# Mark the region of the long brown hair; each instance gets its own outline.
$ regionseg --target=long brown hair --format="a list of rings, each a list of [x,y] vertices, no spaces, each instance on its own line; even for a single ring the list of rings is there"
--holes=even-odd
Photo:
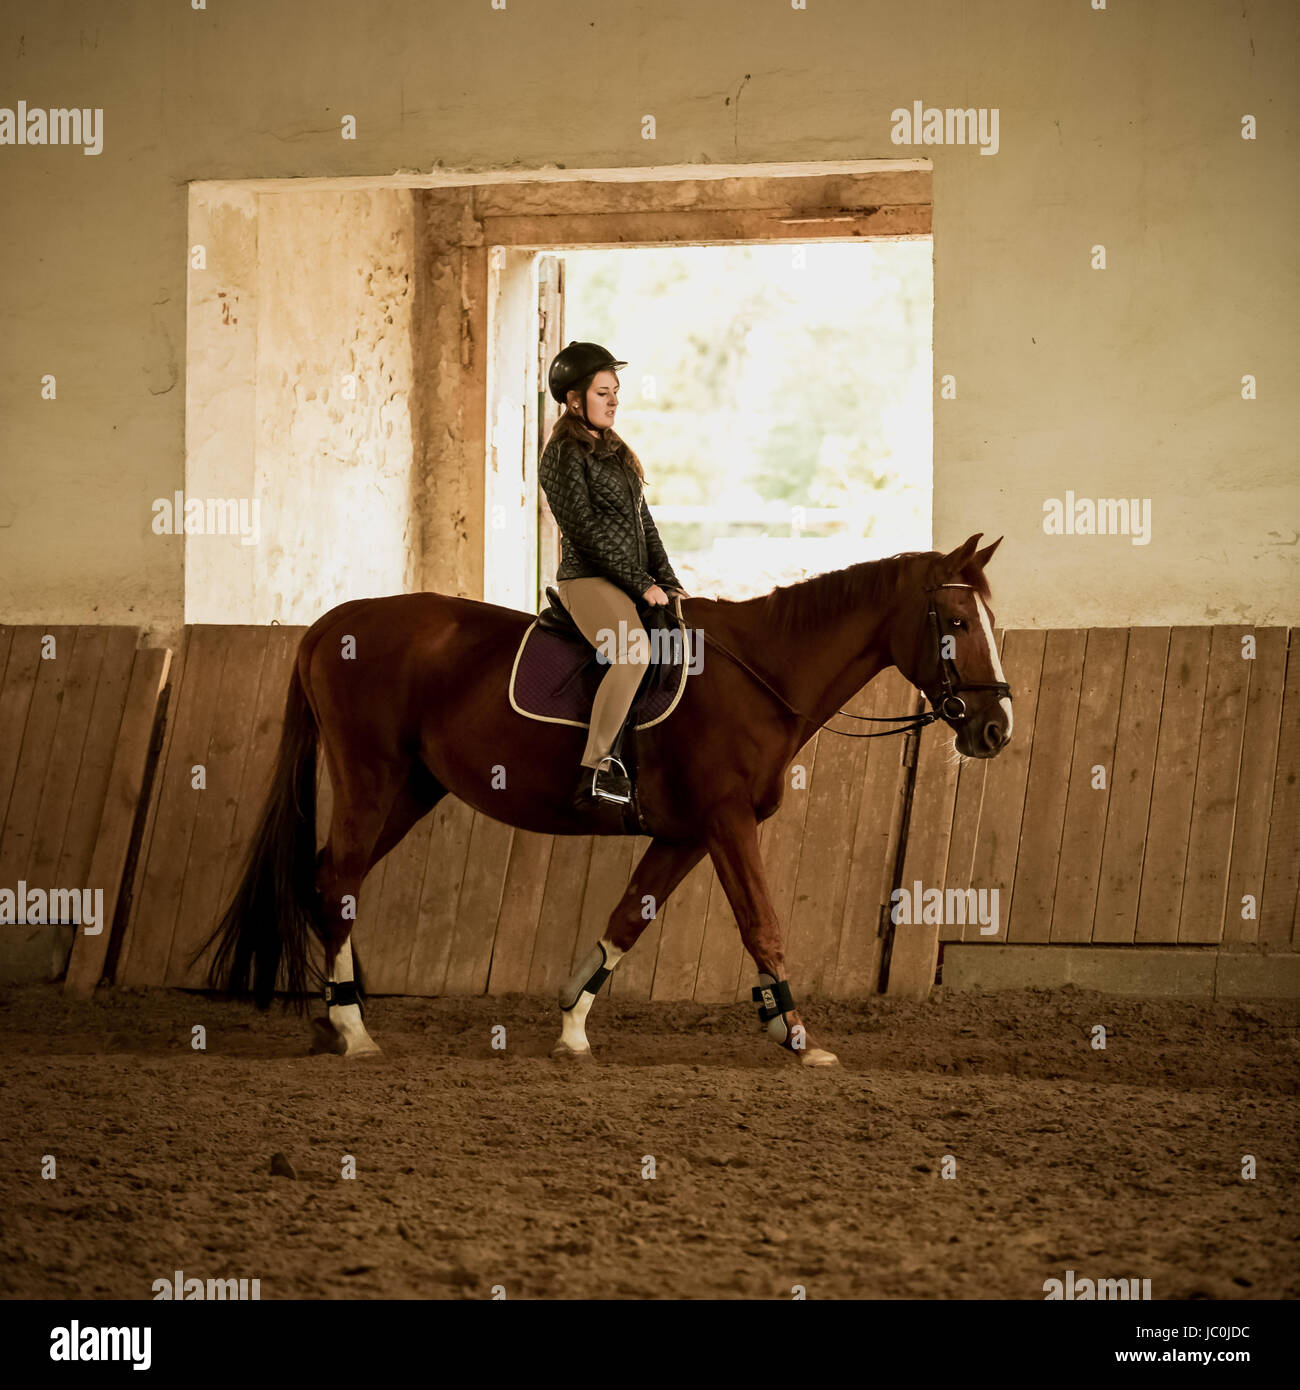
[[[582,444],[590,451],[594,451],[597,442],[579,414],[570,410],[566,404],[555,425],[548,440],[548,444],[560,438],[573,438]],[[623,463],[632,470],[644,485],[646,477],[641,462],[629,445],[609,426],[604,429],[603,434],[614,446],[617,454]],[[582,393],[584,399],[595,373],[572,388]]]

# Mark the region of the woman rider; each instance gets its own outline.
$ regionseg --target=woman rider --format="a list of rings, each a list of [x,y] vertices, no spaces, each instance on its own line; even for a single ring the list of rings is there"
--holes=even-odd
[[[635,454],[613,429],[619,383],[615,370],[627,366],[598,344],[571,341],[550,365],[548,383],[552,397],[565,406],[540,460],[539,479],[562,535],[561,558],[556,577],[561,601],[587,640],[599,648],[601,630],[614,633],[616,658],[607,668],[595,697],[574,802],[590,806],[595,798],[624,802],[630,797],[630,784],[619,760],[610,756],[610,748],[623,725],[644,673],[648,646],[635,604],[666,605],[672,592],[687,596],[672,568],[644,498],[644,471]]]

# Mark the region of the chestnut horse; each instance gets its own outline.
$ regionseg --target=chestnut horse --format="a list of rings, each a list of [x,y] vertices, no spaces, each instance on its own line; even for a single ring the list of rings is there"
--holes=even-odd
[[[524,719],[508,703],[507,684],[516,650],[532,616],[494,605],[430,592],[345,602],[322,617],[302,638],[291,677],[277,764],[240,887],[205,948],[218,942],[209,973],[212,986],[268,1007],[282,973],[290,997],[304,1005],[309,985],[323,985],[328,1019],[315,1024],[323,1044],[350,1057],[378,1050],[364,1027],[349,937],[363,878],[448,791],[500,823],[551,834],[628,833],[569,801],[586,730]],[[984,568],[1000,541],[978,551],[978,533],[949,554],[913,553],[853,565],[744,601],[686,598],[680,607],[687,626],[704,634],[704,658],[670,718],[635,736],[640,813],[652,838],[601,938],[561,992],[562,1034],[552,1056],[589,1059],[584,1018],[603,982],[693,866],[709,853],[758,972],[759,1027],[807,1066],[826,1066],[838,1060],[810,1037],[789,993],[781,932],[759,855],[758,824],[779,809],[791,760],[812,735],[876,674],[893,665],[932,702],[935,712],[892,721],[912,727],[941,718],[954,729],[957,752],[974,759],[995,756],[1012,736],[1011,704],[995,647]],[[334,796],[327,844],[315,853],[315,785],[317,744],[324,752]],[[323,943],[325,976],[308,960],[314,943]]]

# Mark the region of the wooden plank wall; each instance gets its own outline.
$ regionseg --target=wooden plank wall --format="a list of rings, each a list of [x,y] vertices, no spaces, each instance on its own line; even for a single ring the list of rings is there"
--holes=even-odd
[[[132,626],[0,626],[0,887],[15,889],[20,880],[32,888],[102,888],[104,919],[112,921],[168,654],[161,649],[136,650],[140,631]],[[78,950],[90,939],[101,952],[110,937],[107,929],[93,938],[75,935]]]
[[[962,763],[954,776],[940,739],[922,748],[910,821],[905,883],[1000,890],[1000,930],[981,936],[978,924],[945,924],[932,933],[941,942],[1219,944],[1226,950],[1300,950],[1296,891],[1300,872],[1300,667],[1295,630],[1225,626],[1008,632],[1002,642],[1003,664],[1015,694],[1013,743],[996,761]],[[928,934],[911,929],[913,954],[924,954]],[[1244,655],[1246,637],[1255,639],[1254,657]],[[898,981],[899,993],[916,982]]]
[[[555,991],[602,932],[647,838],[543,836],[505,826],[448,797],[369,875],[362,889],[355,938],[372,992],[422,995]],[[206,959],[190,963],[230,896],[274,760],[286,687],[301,628],[190,627],[174,663],[172,702],[115,979],[122,984],[201,987]],[[838,739],[823,733],[800,753],[806,785],[788,789],[782,810],[761,828],[760,843],[788,935],[790,972],[805,990],[850,996],[874,991],[880,959],[881,912],[889,894],[905,784],[902,740]],[[610,988],[627,998],[748,1000],[754,971],[708,859],[688,876],[614,976]],[[914,695],[893,671],[860,694],[850,709],[856,713],[897,713],[913,707]],[[329,792],[323,785],[317,840],[323,837]],[[195,788],[198,766],[204,768],[205,788]]]
[[[854,997],[874,992],[881,972],[882,914],[889,899],[910,794],[902,883],[999,889],[999,931],[983,937],[975,923],[894,932],[889,972],[890,992],[925,995],[942,941],[1219,943],[1231,950],[1300,950],[1295,910],[1300,863],[1300,660],[1290,660],[1287,630],[1226,627],[999,632],[1004,667],[1016,693],[1012,746],[991,762],[957,760],[940,729],[923,731],[913,777],[904,763],[905,740],[842,740],[823,732],[799,754],[807,786],[790,786],[781,811],[761,828],[760,842],[776,907],[786,927],[790,975],[802,993]],[[502,825],[447,797],[365,881],[355,936],[373,992],[420,994],[554,992],[599,934],[647,840],[538,835]],[[195,627],[174,662],[172,703],[116,975],[119,983],[199,986],[204,972],[188,963],[229,897],[273,762],[289,670],[302,628]],[[748,1000],[752,967],[708,860],[689,874],[611,981],[614,993],[640,999]],[[858,696],[853,712],[897,714],[913,707],[914,693],[891,671]],[[1253,660],[1241,656],[1246,634],[1257,641]],[[1240,912],[1246,894],[1255,899],[1255,916]],[[207,787],[193,785],[202,764]]]

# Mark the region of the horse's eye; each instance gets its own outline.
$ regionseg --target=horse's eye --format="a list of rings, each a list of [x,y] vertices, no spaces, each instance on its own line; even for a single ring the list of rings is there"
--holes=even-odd
[[[959,629],[964,629],[966,626],[965,620],[960,618],[955,617],[951,619],[952,626]]]

